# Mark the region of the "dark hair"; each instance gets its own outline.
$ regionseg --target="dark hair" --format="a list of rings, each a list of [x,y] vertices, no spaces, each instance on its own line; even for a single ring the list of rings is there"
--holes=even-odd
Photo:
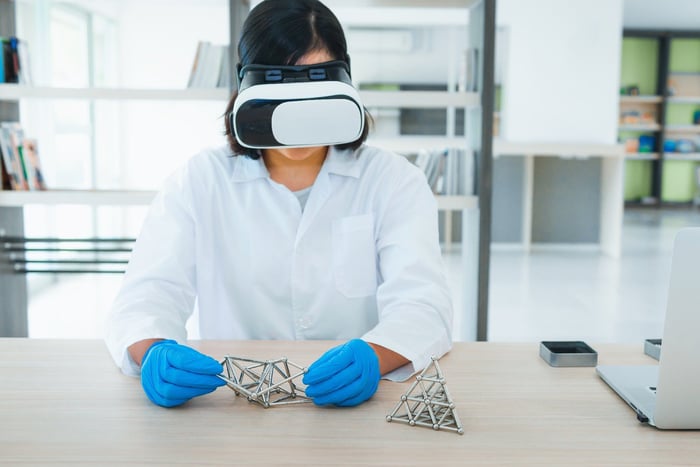
[[[349,64],[346,41],[342,27],[337,18],[324,4],[317,0],[264,0],[251,10],[244,23],[238,46],[238,53],[242,67],[250,64],[273,65],[293,65],[306,54],[313,51],[327,51],[333,60],[343,60]],[[225,132],[230,148],[234,155],[245,155],[256,159],[261,156],[261,151],[244,147],[238,142],[228,117],[232,111],[238,94],[236,89],[229,102],[224,115]],[[350,148],[356,149],[362,145],[366,139],[369,131],[369,123],[373,120],[365,108],[365,123],[361,136],[355,141],[335,146],[342,149]]]

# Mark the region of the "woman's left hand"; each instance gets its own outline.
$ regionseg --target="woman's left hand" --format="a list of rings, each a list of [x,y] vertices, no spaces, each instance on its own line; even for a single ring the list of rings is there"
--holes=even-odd
[[[318,405],[333,405],[345,407],[358,405],[372,397],[376,391],[381,377],[379,360],[373,348],[366,342],[360,339],[353,339],[344,344],[329,350],[310,366],[303,379],[303,383],[307,386],[304,392]]]

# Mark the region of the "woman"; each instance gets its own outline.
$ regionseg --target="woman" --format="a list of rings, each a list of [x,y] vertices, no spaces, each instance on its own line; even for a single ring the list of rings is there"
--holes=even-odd
[[[242,147],[228,118],[236,103],[236,93],[228,104],[226,125],[229,147],[202,151],[168,180],[154,201],[136,243],[122,287],[108,319],[106,341],[114,359],[126,374],[141,375],[143,389],[153,402],[168,408],[214,390],[224,383],[215,376],[223,370],[217,361],[177,342],[186,342],[185,324],[197,304],[202,339],[340,339],[348,342],[327,352],[311,365],[303,380],[307,394],[319,405],[353,406],[372,397],[382,376],[399,381],[422,369],[433,355],[440,356],[451,348],[452,309],[438,244],[436,203],[422,173],[403,158],[363,144],[367,134],[366,121],[357,140],[331,146],[250,148]],[[331,11],[317,0],[265,0],[251,11],[245,23],[239,44],[240,65],[307,65],[338,61],[350,63],[342,27]]]

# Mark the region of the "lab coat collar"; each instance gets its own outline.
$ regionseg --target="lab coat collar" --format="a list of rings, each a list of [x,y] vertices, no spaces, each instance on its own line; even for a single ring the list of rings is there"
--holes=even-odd
[[[351,149],[339,149],[332,145],[329,149],[326,159],[324,163],[328,173],[344,176],[349,176],[355,178],[359,178],[360,174],[360,163],[358,160],[359,153]]]
[[[326,172],[338,175],[359,178],[360,174],[360,164],[358,160],[358,153],[350,149],[339,149],[334,146],[330,146],[323,166]],[[244,182],[269,177],[269,173],[262,158],[254,159],[244,156],[237,156],[234,160],[235,162],[231,178],[235,182]]]
[[[333,190],[332,186],[339,180],[333,180],[332,175],[346,176],[350,177],[359,178],[360,174],[360,163],[356,152],[350,149],[339,150],[335,147],[330,147],[323,165],[315,181],[304,210],[297,232],[297,236],[295,240],[295,247],[299,242],[311,225],[324,205],[330,197]]]
[[[234,165],[231,177],[232,181],[237,182],[244,182],[262,178],[266,178],[270,176],[262,158],[254,159],[243,155],[239,155],[234,158]]]

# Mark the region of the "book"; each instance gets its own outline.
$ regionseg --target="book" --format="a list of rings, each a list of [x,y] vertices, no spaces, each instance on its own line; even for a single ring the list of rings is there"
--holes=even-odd
[[[16,122],[1,122],[0,127],[0,149],[3,172],[3,189],[20,190],[46,190],[46,185],[39,157],[37,140],[25,137],[25,133],[20,123]]]
[[[4,81],[8,83],[18,83],[17,66],[17,60],[13,51],[10,39],[4,38],[1,43],[2,47],[3,60],[4,64]]]
[[[5,122],[0,125],[0,148],[2,152],[3,162],[4,166],[9,178],[11,190],[21,190],[28,189],[23,173],[21,163],[19,157],[18,152],[14,146],[14,139],[12,136],[12,124]]]
[[[0,83],[4,83],[5,81],[5,70],[4,49],[3,45],[4,41],[4,38],[0,36]]]
[[[24,132],[20,124],[16,122],[2,124],[10,129],[9,130],[8,134],[14,157],[17,162],[17,169],[19,173],[19,177],[21,180],[21,190],[31,190],[30,186],[29,173],[27,169],[27,164],[24,158],[24,149],[22,145],[24,138]]]
[[[28,45],[25,41],[19,39],[15,36],[7,38],[0,37],[0,82],[28,84],[32,84],[32,80],[30,70],[30,65]]]
[[[2,146],[0,144],[0,190],[12,190],[12,176],[9,171],[11,168],[7,162],[6,162]]]
[[[475,155],[473,151],[457,148],[434,148],[432,149],[420,149],[415,152],[415,157],[412,162],[423,172],[430,187],[435,194],[446,195],[472,195],[474,191],[474,173]]]
[[[197,51],[193,65],[188,87],[197,88],[203,87],[202,86],[204,71],[209,55],[210,43],[206,41],[200,41],[198,44]]]
[[[199,41],[188,81],[187,87],[192,88],[213,88],[222,87],[229,88],[232,82],[231,67],[229,56],[229,46],[223,45],[216,45],[206,41]]]
[[[199,61],[202,59],[204,43],[205,42],[199,41],[197,47],[187,86],[189,88],[194,86],[195,81],[195,77],[198,72],[198,67]]]
[[[38,145],[36,140],[28,138],[23,140],[23,151],[24,159],[27,165],[27,170],[30,182],[30,188],[33,190],[45,190],[47,189],[40,161],[37,147]]]
[[[18,38],[17,43],[18,71],[18,82],[22,84],[28,85],[32,85],[32,78],[30,70],[29,48],[27,42],[24,40],[19,40]]]
[[[229,53],[229,47],[224,45],[222,58],[217,85],[217,87],[222,88],[231,88],[232,82],[231,69]]]

